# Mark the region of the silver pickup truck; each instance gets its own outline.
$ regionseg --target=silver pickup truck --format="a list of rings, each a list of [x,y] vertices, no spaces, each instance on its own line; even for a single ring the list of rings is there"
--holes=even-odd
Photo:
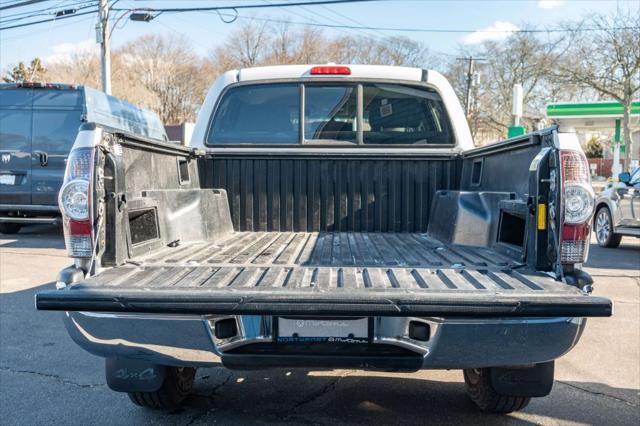
[[[62,311],[69,334],[83,349],[105,358],[107,383],[114,391],[127,392],[135,404],[155,408],[176,408],[190,392],[196,368],[220,365],[233,369],[282,367],[378,369],[400,371],[427,369],[462,369],[470,398],[484,411],[504,413],[524,408],[532,397],[547,396],[553,384],[554,360],[575,347],[585,326],[585,317],[611,316],[611,301],[591,295],[591,277],[579,268],[586,259],[594,205],[588,166],[575,135],[552,128],[475,149],[462,109],[449,83],[437,72],[411,68],[352,65],[300,65],[233,70],[221,75],[211,88],[200,113],[190,148],[91,124],[84,125],[71,152],[60,199],[67,249],[75,264],[60,273],[56,288],[36,295],[37,309]]]

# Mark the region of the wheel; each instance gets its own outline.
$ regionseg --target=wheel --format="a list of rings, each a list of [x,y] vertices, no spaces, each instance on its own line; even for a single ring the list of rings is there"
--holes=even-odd
[[[531,397],[524,397],[504,395],[498,393],[493,387],[491,383],[489,367],[480,369],[465,369],[463,372],[467,392],[472,401],[485,413],[495,413],[504,414],[520,410],[526,407],[530,401]]]
[[[18,233],[22,226],[22,224],[16,223],[0,222],[0,233],[5,234],[14,234]]]
[[[129,397],[133,403],[146,408],[164,410],[171,410],[179,407],[185,398],[189,395],[194,381],[196,370],[195,368],[188,368],[166,367],[166,373],[164,381],[161,387],[157,391],[151,392],[128,392]]]
[[[601,206],[596,212],[594,228],[598,245],[602,247],[615,248],[619,246],[621,241],[622,236],[613,232],[613,223],[611,213],[607,206]]]

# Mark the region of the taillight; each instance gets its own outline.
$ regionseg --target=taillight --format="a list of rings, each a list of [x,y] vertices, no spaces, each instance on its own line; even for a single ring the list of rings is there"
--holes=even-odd
[[[66,248],[69,256],[79,258],[90,258],[93,254],[93,235],[92,212],[92,177],[94,154],[94,148],[81,148],[72,150],[68,158],[63,186],[60,191],[58,201],[63,217],[63,224]]]
[[[562,177],[563,199],[562,226],[560,253],[561,263],[566,264],[582,263],[586,260],[588,252],[590,231],[590,224],[594,209],[594,202],[595,196],[591,184],[588,162],[583,153],[578,151],[564,150],[560,152]]]
[[[312,75],[351,75],[351,69],[346,66],[337,66],[331,65],[329,66],[316,66],[311,68],[310,73]]]

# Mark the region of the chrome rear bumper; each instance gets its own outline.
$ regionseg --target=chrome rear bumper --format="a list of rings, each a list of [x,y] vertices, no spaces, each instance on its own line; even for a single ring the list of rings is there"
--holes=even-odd
[[[374,317],[373,345],[389,345],[402,348],[422,358],[421,369],[453,369],[532,364],[556,359],[572,349],[578,341],[586,322],[584,318],[477,319],[407,318],[403,317]],[[155,364],[182,366],[211,366],[219,364],[222,358],[233,358],[233,367],[241,367],[246,356],[247,367],[260,367],[260,354],[245,355],[236,353],[238,348],[249,349],[251,344],[269,342],[274,338],[271,316],[237,316],[239,335],[229,339],[216,339],[213,332],[213,323],[223,317],[209,317],[178,315],[154,315],[65,312],[65,323],[70,335],[77,344],[92,354],[108,358],[118,357],[135,359]],[[431,328],[431,336],[428,341],[417,341],[409,337],[408,328],[410,321],[427,322]],[[293,355],[278,355],[279,364],[284,365],[291,359],[291,365],[300,365]],[[345,362],[345,366],[354,364]]]

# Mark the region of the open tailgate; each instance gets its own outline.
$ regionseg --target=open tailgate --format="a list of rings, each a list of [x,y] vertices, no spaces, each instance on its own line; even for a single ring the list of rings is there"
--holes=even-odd
[[[482,317],[587,317],[610,316],[612,311],[611,300],[591,296],[574,287],[556,281],[544,275],[526,275],[514,270],[450,269],[354,267],[252,266],[226,264],[206,266],[127,266],[112,269],[61,290],[42,291],[36,295],[36,307],[41,310],[147,313],[198,314],[324,315]]]

